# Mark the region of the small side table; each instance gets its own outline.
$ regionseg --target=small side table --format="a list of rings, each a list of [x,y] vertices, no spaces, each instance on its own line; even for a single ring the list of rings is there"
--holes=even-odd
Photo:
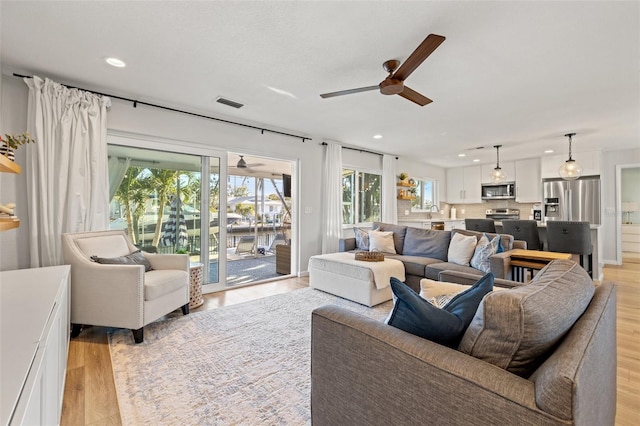
[[[190,297],[189,308],[195,308],[201,306],[204,302],[202,293],[203,277],[203,263],[190,263]]]

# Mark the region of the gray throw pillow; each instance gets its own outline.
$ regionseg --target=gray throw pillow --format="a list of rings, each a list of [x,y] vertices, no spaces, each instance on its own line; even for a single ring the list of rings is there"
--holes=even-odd
[[[552,262],[539,272],[529,284],[490,294],[480,304],[473,320],[467,329],[458,348],[462,352],[483,360],[525,378],[529,377],[546,358],[549,353],[583,313],[589,304],[595,290],[593,281],[581,266],[572,261],[565,260]]]
[[[91,259],[96,262],[102,264],[114,264],[143,265],[145,268],[145,272],[153,270],[149,261],[140,250],[137,250],[125,256],[116,257],[112,258],[103,258],[96,256],[91,256]]]
[[[451,231],[432,230],[428,229],[408,228],[404,240],[403,254],[438,259],[446,262],[450,243],[451,235]]]

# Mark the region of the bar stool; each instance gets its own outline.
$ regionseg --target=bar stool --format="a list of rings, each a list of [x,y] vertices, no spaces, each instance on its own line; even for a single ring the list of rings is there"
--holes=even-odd
[[[557,252],[562,252],[580,255],[580,264],[589,274],[593,279],[592,262],[592,248],[589,222],[583,221],[549,221],[547,224],[547,239],[548,251]],[[587,256],[587,268],[584,264],[585,256]]]
[[[502,220],[503,229],[503,233],[513,235],[515,240],[519,240],[526,241],[527,245],[527,250],[541,250],[542,248],[539,235],[537,222],[533,220]]]
[[[496,233],[495,223],[493,219],[465,219],[465,229],[474,231],[483,232]]]

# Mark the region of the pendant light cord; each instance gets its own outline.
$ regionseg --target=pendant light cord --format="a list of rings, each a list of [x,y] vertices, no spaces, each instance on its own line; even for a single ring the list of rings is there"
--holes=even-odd
[[[495,170],[496,169],[500,169],[499,160],[499,149],[501,146],[502,145],[498,145],[494,146],[496,148],[497,154],[497,162]]]

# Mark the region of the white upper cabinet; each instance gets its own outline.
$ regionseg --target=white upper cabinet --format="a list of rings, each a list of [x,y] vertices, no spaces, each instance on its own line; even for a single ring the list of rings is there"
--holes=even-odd
[[[527,203],[534,203],[542,201],[542,191],[540,165],[540,161],[537,157],[532,159],[518,160],[515,163],[516,198],[516,202]]]
[[[515,162],[501,162],[500,166],[502,170],[505,175],[505,182],[515,182]],[[481,183],[492,183],[490,177],[492,172],[496,166],[496,162],[491,164],[486,164],[481,166]]]
[[[581,165],[583,169],[582,176],[586,176],[601,175],[601,151],[585,151],[587,152],[573,153],[572,158]],[[568,150],[567,153],[542,157],[541,164],[541,176],[543,179],[548,178],[559,178],[558,167],[568,159]]]
[[[469,166],[471,167],[453,168],[446,170],[446,178],[447,188],[445,201],[451,204],[470,203],[481,203],[481,178],[482,170],[481,166]]]

